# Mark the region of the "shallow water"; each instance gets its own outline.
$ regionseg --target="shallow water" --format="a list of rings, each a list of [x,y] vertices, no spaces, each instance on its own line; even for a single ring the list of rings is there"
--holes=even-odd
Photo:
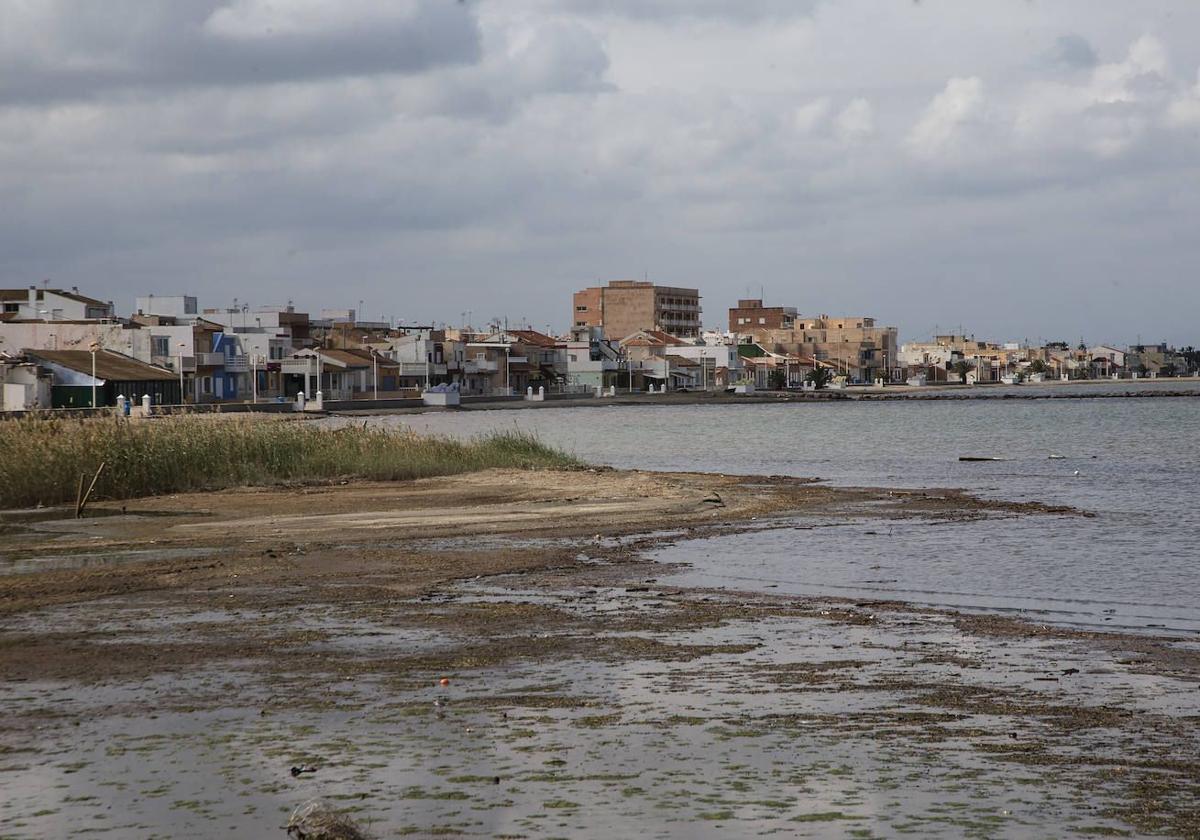
[[[963,488],[985,497],[1075,506],[1095,514],[1093,518],[1042,516],[935,525],[866,524],[815,530],[764,530],[666,550],[658,558],[694,564],[694,574],[683,581],[740,588],[892,598],[936,605],[1018,612],[1035,619],[1106,628],[1147,628],[1191,633],[1200,630],[1200,519],[1190,493],[1200,482],[1200,398],[1097,399],[843,402],[701,406],[631,406],[441,413],[373,418],[371,422],[466,437],[496,430],[525,430],[588,461],[625,468],[816,476],[838,485]],[[1001,461],[961,462],[962,455],[1000,457]]]
[[[960,837],[1088,836],[1124,828],[1106,810],[1126,798],[1125,780],[1095,785],[1091,764],[1129,747],[1110,729],[1059,733],[1040,718],[939,706],[927,693],[942,678],[970,687],[1024,692],[1030,702],[1118,704],[1140,715],[1188,715],[1196,711],[1192,684],[1101,661],[1071,644],[1030,638],[997,645],[960,633],[945,616],[901,613],[856,626],[807,617],[779,617],[650,634],[663,644],[744,645],[752,650],[676,661],[554,658],[458,672],[449,687],[415,686],[368,674],[334,679],[314,674],[276,675],[239,661],[127,683],[74,684],[45,681],[0,684],[0,702],[22,709],[22,730],[10,733],[0,798],[12,837],[195,837],[281,837],[289,811],[312,796],[349,811],[378,837],[438,833],[484,836],[571,837],[883,836]],[[581,602],[576,591],[524,590],[519,576],[466,587],[466,598],[521,602],[536,598],[585,614],[607,599],[628,613],[654,597],[611,591]],[[112,603],[109,619],[170,641],[212,631],[232,615],[162,605],[155,611],[169,620],[146,625],[146,609]],[[352,612],[322,608],[315,614],[272,615],[278,625],[331,629],[330,649],[343,649],[342,634],[359,635],[361,621]],[[1036,743],[1057,758],[1046,764],[998,762],[989,747]],[[65,605],[31,619],[67,630],[94,626],[89,608]],[[395,636],[380,640],[402,656],[413,640]],[[954,662],[928,661],[928,652],[954,649]],[[1070,666],[1081,669],[1069,679],[1043,679]],[[293,777],[290,767],[310,763],[317,772]],[[903,715],[934,714],[932,726]]]

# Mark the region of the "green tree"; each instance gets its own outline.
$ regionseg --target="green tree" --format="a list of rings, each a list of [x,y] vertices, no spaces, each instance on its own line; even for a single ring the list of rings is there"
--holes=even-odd
[[[806,376],[807,381],[813,385],[814,389],[819,390],[823,389],[831,382],[833,377],[831,371],[826,367],[818,365]]]
[[[769,387],[774,390],[782,390],[786,384],[786,376],[784,371],[776,369],[770,372],[769,377]]]
[[[1044,361],[1040,359],[1036,359],[1030,364],[1029,371],[1031,373],[1044,373],[1047,371],[1047,367]]]
[[[959,360],[953,364],[951,370],[960,377],[961,383],[965,384],[967,381],[967,376],[970,371],[974,369],[974,365],[966,360]]]

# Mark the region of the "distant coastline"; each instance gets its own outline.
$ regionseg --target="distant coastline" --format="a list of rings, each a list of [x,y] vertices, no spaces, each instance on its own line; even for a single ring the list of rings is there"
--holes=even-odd
[[[813,391],[760,391],[750,394],[686,391],[650,394],[634,392],[604,398],[584,397],[558,399],[541,402],[527,402],[519,399],[477,400],[449,409],[420,406],[374,406],[370,400],[349,406],[343,403],[326,414],[403,414],[448,411],[512,410],[579,407],[671,405],[728,405],[802,403],[826,401],[881,401],[914,400],[921,401],[1152,398],[1200,398],[1200,376],[1165,380],[1074,381],[1039,383],[1035,385],[959,385],[859,387]]]

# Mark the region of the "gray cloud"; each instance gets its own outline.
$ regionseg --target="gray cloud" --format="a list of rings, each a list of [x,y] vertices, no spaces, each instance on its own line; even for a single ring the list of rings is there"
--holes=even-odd
[[[760,20],[766,18],[791,18],[810,14],[822,0],[742,0],[732,3],[721,0],[549,0],[547,7],[566,9],[583,16],[606,15],[644,20],[677,20],[683,18],[734,21]]]
[[[1089,42],[1084,38],[1076,34],[1066,34],[1057,38],[1051,48],[1046,52],[1046,58],[1050,63],[1072,69],[1090,69],[1098,63],[1098,56]]]
[[[355,306],[417,320],[454,319],[463,310],[565,326],[570,290],[597,280],[634,275],[702,289],[711,326],[748,285],[806,312],[868,311],[913,336],[960,320],[977,334],[1126,340],[1139,333],[1194,343],[1197,196],[1186,188],[1200,176],[1200,46],[1186,35],[1200,26],[1200,7],[1180,1],[1159,17],[1073,0],[1055,4],[988,3],[986,30],[972,26],[982,13],[976,4],[840,2],[719,4],[525,0],[456,3],[323,0],[18,5],[0,0],[6,24],[0,32],[0,282],[18,286],[47,277],[129,305],[134,294],[190,292],[208,300]],[[1059,46],[1048,63],[1044,46],[1063,36],[1082,42]]]
[[[5,32],[0,39],[0,101],[19,102],[93,97],[111,89],[147,89],[198,86],[251,85],[387,73],[418,73],[441,65],[471,63],[480,57],[479,33],[474,18],[464,5],[433,0],[407,0],[393,4],[335,3],[322,11],[307,3],[273,5],[263,0],[107,0],[103,3],[48,2],[10,7],[5,12]]]

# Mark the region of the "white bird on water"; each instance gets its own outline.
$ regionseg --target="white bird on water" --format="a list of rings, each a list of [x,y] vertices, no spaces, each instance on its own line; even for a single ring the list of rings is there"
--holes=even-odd
[[[1080,476],[1080,472],[1079,470],[1075,470],[1073,474],[1075,477],[1079,477]]]

